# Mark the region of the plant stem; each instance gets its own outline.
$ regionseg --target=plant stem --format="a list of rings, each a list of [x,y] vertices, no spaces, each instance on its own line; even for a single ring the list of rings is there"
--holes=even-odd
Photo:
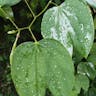
[[[30,27],[29,26],[29,31],[32,36],[32,37],[36,43],[37,42],[38,42],[35,37]]]
[[[18,30],[18,27],[10,17],[9,18],[8,14],[6,14],[6,13],[0,6],[0,10],[4,13],[5,16],[8,16],[8,17],[7,17],[16,29]]]
[[[30,11],[33,16],[34,18],[35,16],[35,14],[29,5],[27,1],[28,0],[25,0],[25,2],[28,7]]]
[[[16,38],[11,51],[10,58],[10,64],[12,64],[12,61],[13,53],[16,47],[17,43],[18,40],[20,35],[20,31],[18,29],[18,32],[16,36]]]
[[[52,2],[52,0],[50,0],[43,10],[36,16],[36,18],[43,14]]]
[[[56,3],[52,2],[50,3],[56,6],[58,6]]]
[[[18,29],[21,31],[28,29],[30,28],[28,27],[23,27]]]
[[[30,24],[29,26],[31,29],[31,27],[35,21],[36,19],[36,17],[34,17],[34,18]]]

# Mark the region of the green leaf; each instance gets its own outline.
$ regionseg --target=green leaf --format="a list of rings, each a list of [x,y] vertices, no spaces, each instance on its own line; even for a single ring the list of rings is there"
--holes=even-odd
[[[58,7],[54,7],[50,9],[44,14],[41,27],[41,32],[44,38],[53,38],[61,42],[66,48],[69,52],[72,57],[73,50],[73,47],[71,39],[69,34],[68,31],[71,32],[73,32],[73,30],[72,26],[71,26],[69,21],[65,14],[63,12],[63,8],[59,6]]]
[[[90,54],[87,59],[87,61],[93,63],[96,67],[96,43],[94,43],[90,52]]]
[[[79,74],[86,75],[91,79],[93,80],[94,79],[96,75],[96,71],[94,66],[93,63],[89,62],[82,62],[78,65],[77,70],[77,71]]]
[[[96,9],[96,0],[86,0],[87,3],[92,7]]]
[[[9,17],[13,19],[14,15],[13,14],[12,8],[9,6],[3,6],[1,10],[0,11],[0,16],[4,18],[8,19]],[[4,12],[2,12],[3,9]],[[5,11],[6,14],[4,14]]]
[[[88,7],[85,3],[80,1],[81,0],[65,0],[65,2],[60,5],[61,6],[51,8],[44,14],[42,22],[41,27],[42,34],[44,38],[53,38],[59,41],[64,45],[71,55],[72,55],[73,47],[74,45],[74,48],[78,53],[84,57],[87,57],[89,53],[93,43],[94,37],[94,30],[93,19],[91,15],[91,13]]]
[[[7,6],[12,6],[20,2],[22,0],[0,0],[0,6],[9,5]]]
[[[96,55],[90,55],[87,59],[87,61],[93,63],[96,67]]]
[[[88,77],[80,74],[77,74],[75,78],[75,89],[77,93],[80,93],[81,88],[85,91],[87,91],[89,87],[89,81]]]
[[[65,48],[57,41],[49,39],[44,39],[37,43],[27,42],[20,45],[15,49],[13,56],[12,64],[11,69],[12,78],[16,87],[17,90],[20,96],[45,96],[46,87],[47,88],[48,88],[54,96],[71,96],[72,89],[74,84],[74,70],[72,60]]]
[[[91,55],[96,55],[96,43],[94,43],[90,52]]]

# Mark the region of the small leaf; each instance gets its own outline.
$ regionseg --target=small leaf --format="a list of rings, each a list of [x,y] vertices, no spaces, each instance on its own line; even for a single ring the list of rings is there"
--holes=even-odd
[[[86,0],[87,3],[94,8],[96,8],[96,0]]]
[[[90,54],[87,59],[87,61],[93,63],[96,67],[96,43],[94,43],[90,52]]]
[[[22,0],[0,0],[0,6],[9,5],[7,6],[12,6],[20,2]]]
[[[87,61],[93,63],[96,67],[96,55],[90,55],[87,59]]]
[[[45,96],[46,87],[47,88],[48,88],[54,96],[71,96],[72,89],[74,84],[74,70],[72,60],[65,48],[57,41],[48,39],[42,40],[38,43],[40,44],[29,42],[27,42],[20,45],[16,48],[13,54],[13,57],[11,69],[12,78],[16,87],[17,91],[18,92],[20,96]]]
[[[87,91],[89,87],[89,81],[88,77],[80,74],[77,74],[75,78],[75,89],[77,93],[80,93],[81,88],[85,91]]]
[[[12,9],[10,6],[5,6],[1,7],[2,9],[0,11],[0,16],[4,18],[8,19],[9,17],[13,19],[14,17]],[[4,12],[1,11],[4,10]],[[5,11],[6,14],[4,14]]]
[[[78,65],[77,72],[82,75],[86,75],[91,79],[93,80],[94,79],[96,75],[96,71],[94,65],[90,62],[82,62]]]
[[[91,50],[90,54],[92,55],[96,55],[96,43],[94,43]]]
[[[94,30],[93,19],[90,11],[87,5],[83,2],[79,0],[65,0],[65,2],[60,5],[61,6],[51,8],[44,14],[41,26],[42,34],[44,38],[53,38],[59,41],[64,45],[71,55],[72,55],[73,51],[73,47],[74,45],[74,49],[80,54],[78,55],[81,55],[86,58],[88,55],[92,46],[94,38]]]

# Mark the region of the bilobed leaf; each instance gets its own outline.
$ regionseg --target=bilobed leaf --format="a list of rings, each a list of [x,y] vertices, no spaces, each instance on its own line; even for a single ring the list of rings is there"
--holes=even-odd
[[[12,6],[20,2],[22,0],[0,0],[0,6],[2,6],[7,5]]]
[[[95,77],[96,76],[96,72],[94,64],[90,62],[82,62],[78,65],[77,69],[77,72],[82,75],[87,75],[89,78],[93,80]]]
[[[70,36],[68,32],[73,32],[74,31],[71,25],[69,20],[66,16],[63,11],[63,8],[60,6],[56,7],[54,7],[48,10],[44,15],[42,22],[41,28],[41,32],[44,38],[53,38],[61,42],[66,48],[72,57],[73,50],[73,47],[72,42]]]
[[[13,19],[14,15],[13,14],[12,8],[9,6],[4,6],[3,5],[2,10],[0,10],[0,16],[4,18],[8,19],[9,17]],[[4,11],[3,13],[2,11],[3,9]],[[4,14],[5,11],[6,14]]]
[[[71,58],[69,54],[63,46],[57,41],[49,39],[44,39],[37,43],[27,42],[22,44],[16,48],[13,54],[13,57],[11,69],[12,78],[16,87],[17,90],[20,96],[45,96],[46,87],[47,88],[48,88],[54,96],[71,96],[72,89],[74,84],[74,71],[73,64]]]
[[[79,0],[64,0],[66,1],[59,6],[58,7],[54,7],[50,9],[45,13],[42,21],[41,28],[42,34],[44,38],[53,38],[59,41],[64,45],[71,55],[72,55],[73,47],[74,45],[74,48],[78,53],[84,57],[87,57],[89,53],[93,43],[94,37],[94,28],[93,21],[90,10],[89,9],[87,5],[83,2]]]

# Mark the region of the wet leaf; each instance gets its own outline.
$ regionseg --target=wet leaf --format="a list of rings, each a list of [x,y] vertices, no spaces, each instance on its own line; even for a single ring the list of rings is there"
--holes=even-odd
[[[77,71],[79,74],[86,75],[91,79],[93,80],[94,79],[96,75],[96,71],[93,63],[89,62],[81,62],[78,66]]]
[[[11,69],[12,78],[16,87],[17,91],[18,92],[20,96],[45,96],[46,87],[47,88],[48,88],[54,96],[71,96],[72,89],[74,84],[74,71],[73,64],[71,58],[66,50],[64,46],[57,41],[48,39],[44,39],[37,43],[27,42],[20,45],[16,48],[13,55],[13,59]]]
[[[61,6],[51,8],[44,14],[42,22],[41,27],[42,34],[44,38],[53,38],[59,41],[64,45],[71,55],[72,55],[73,51],[73,45],[74,47],[74,48],[78,53],[84,57],[87,57],[89,53],[93,43],[94,35],[94,29],[93,20],[91,14],[91,13],[88,7],[85,3],[80,1],[81,0],[65,0],[65,2],[60,5]]]
[[[0,0],[0,6],[9,5],[7,6],[12,6],[20,2],[22,0]]]

